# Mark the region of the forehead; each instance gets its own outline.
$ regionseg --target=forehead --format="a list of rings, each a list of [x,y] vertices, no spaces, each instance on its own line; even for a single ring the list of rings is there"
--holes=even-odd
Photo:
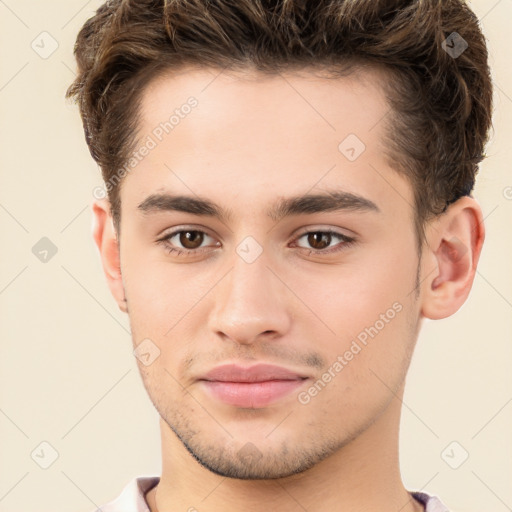
[[[138,141],[151,140],[151,148],[124,180],[133,184],[125,188],[124,197],[137,205],[150,194],[162,190],[168,190],[214,198],[218,204],[226,200],[225,194],[229,192],[231,206],[247,210],[254,202],[254,212],[264,203],[270,204],[278,196],[298,195],[321,189],[342,189],[349,193],[365,196],[384,208],[398,209],[397,190],[402,197],[411,196],[408,186],[389,166],[386,156],[384,119],[390,110],[382,86],[386,74],[376,69],[356,69],[347,76],[329,78],[316,72],[298,71],[267,75],[256,71],[228,72],[211,68],[186,68],[174,73],[167,73],[150,82],[141,95]]]
[[[269,74],[250,69],[238,71],[196,67],[186,67],[176,72],[167,72],[153,80],[146,87],[141,98],[141,131],[145,134],[151,132],[193,97],[198,103],[191,116],[196,134],[215,134],[221,129],[234,140],[245,140],[247,144],[256,137],[268,141],[275,140],[276,130],[286,130],[282,134],[292,141],[314,136],[342,141],[348,130],[371,144],[385,126],[380,122],[389,110],[382,86],[387,74],[378,68],[355,68],[345,76],[330,77],[318,70],[306,69]]]
[[[158,146],[167,146],[174,156],[174,162],[183,153],[200,158],[206,154],[220,166],[227,157],[232,163],[237,156],[264,159],[266,165],[271,154],[276,166],[288,166],[323,164],[322,160],[331,162],[340,155],[340,144],[350,136],[352,141],[361,141],[355,150],[365,147],[367,156],[382,149],[385,117],[389,109],[382,87],[384,73],[376,69],[356,69],[348,76],[329,78],[305,70],[268,75],[250,70],[236,72],[206,68],[188,67],[173,73],[166,73],[149,83],[142,95],[139,128],[140,139],[149,136],[156,139]],[[187,104],[192,97],[196,105],[191,109]],[[183,146],[187,152],[180,151]]]

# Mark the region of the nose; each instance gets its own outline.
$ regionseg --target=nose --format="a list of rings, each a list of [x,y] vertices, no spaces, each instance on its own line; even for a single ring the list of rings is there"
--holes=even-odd
[[[291,322],[290,299],[289,292],[281,279],[276,276],[277,272],[274,268],[270,269],[268,260],[263,252],[255,261],[249,263],[235,253],[232,269],[215,288],[215,293],[213,297],[214,306],[209,319],[210,332],[214,332],[216,336],[232,341],[238,344],[248,345],[262,339],[275,339],[280,337],[290,328]]]

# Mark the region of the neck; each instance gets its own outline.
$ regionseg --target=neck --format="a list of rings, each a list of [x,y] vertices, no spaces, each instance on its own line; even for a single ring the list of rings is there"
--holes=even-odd
[[[311,512],[329,511],[344,512],[359,510],[370,512],[416,512],[425,510],[403,486],[399,470],[398,441],[401,401],[395,398],[372,425],[334,454],[305,472],[280,479],[266,480],[239,480],[216,475],[200,465],[187,450],[164,421],[160,420],[162,447],[162,474],[159,484],[148,493],[147,499],[151,512],[170,512],[176,510],[206,510],[214,512],[237,512],[241,510],[249,512],[267,512],[274,509],[283,512],[297,512],[307,510]]]

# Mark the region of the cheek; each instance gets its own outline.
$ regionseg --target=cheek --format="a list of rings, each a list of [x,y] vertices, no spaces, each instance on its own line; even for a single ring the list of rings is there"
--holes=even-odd
[[[310,271],[303,270],[287,277],[288,281],[294,283],[294,288],[302,301],[317,317],[319,326],[322,320],[341,340],[356,336],[364,329],[378,323],[377,327],[382,327],[382,320],[388,325],[388,320],[394,320],[398,309],[405,309],[405,304],[414,296],[413,292],[417,269],[417,260],[413,246],[405,255],[403,250],[390,248],[377,252],[372,255],[369,251],[347,263],[336,266],[319,267]],[[325,326],[320,327],[325,331]]]
[[[362,260],[352,265],[331,270],[331,275],[322,275],[312,280],[302,276],[296,286],[301,292],[301,298],[316,314],[317,318],[308,315],[308,326],[301,324],[312,335],[318,328],[327,333],[325,324],[333,331],[323,339],[322,345],[317,348],[323,352],[328,366],[336,376],[333,381],[341,394],[349,390],[356,396],[387,390],[377,378],[378,375],[384,382],[397,383],[406,370],[415,341],[415,326],[417,319],[415,295],[413,291],[417,269],[416,249],[412,245],[406,255],[403,250],[388,248],[387,252],[381,251],[378,257],[371,262]]]
[[[329,337],[330,343],[317,348],[322,351],[327,365],[299,398],[301,404],[311,402],[308,406],[315,411],[315,417],[320,421],[332,422],[334,418],[338,418],[347,430],[357,429],[361,422],[371,421],[394,397],[404,380],[410,361],[415,334],[412,326],[410,314],[412,306],[411,302],[400,304],[396,302],[389,308],[383,308],[377,317],[366,316],[356,311],[348,311],[343,315],[338,315],[338,322],[335,326],[338,337]]]
[[[136,329],[150,332],[158,337],[163,337],[178,326],[191,308],[199,301],[204,293],[198,285],[197,271],[193,271],[192,266],[172,264],[164,259],[165,255],[162,251],[162,257],[149,259],[144,254],[134,251],[122,258],[122,268],[126,294],[129,310],[130,319]]]
[[[394,352],[404,350],[401,346],[407,341],[403,339],[405,301],[410,300],[416,272],[415,248],[412,241],[406,255],[398,245],[382,244],[387,249],[376,247],[363,250],[347,262],[337,265],[323,265],[310,262],[297,267],[276,268],[284,283],[289,283],[297,298],[290,293],[290,302],[281,305],[294,317],[295,328],[303,331],[304,343],[310,337],[317,340],[320,334],[324,342],[316,348],[334,361],[336,356],[350,349],[352,341],[359,340],[365,349],[357,357],[358,361],[389,359],[388,349]],[[215,285],[219,279],[218,267],[211,262],[180,264],[169,262],[163,250],[161,256],[148,258],[147,254],[135,247],[126,247],[122,255],[122,268],[125,280],[125,288],[135,345],[147,337],[166,347],[178,336],[181,341],[180,347],[186,346],[185,340],[193,341],[198,335],[198,322],[205,324],[210,310],[208,304],[215,303]],[[371,341],[374,348],[368,350]]]
[[[205,272],[199,275],[193,265],[181,265],[171,264],[167,261],[155,260],[148,262],[143,261],[143,254],[139,260],[135,252],[124,259],[123,270],[125,274],[125,290],[128,306],[134,348],[149,339],[157,348],[158,358],[149,366],[140,368],[151,380],[162,380],[171,385],[174,394],[180,394],[180,386],[174,388],[176,382],[172,377],[181,382],[183,375],[183,365],[197,352],[205,349],[200,344],[207,337],[200,331],[205,322],[207,312],[203,309],[208,292],[219,278],[214,272]]]

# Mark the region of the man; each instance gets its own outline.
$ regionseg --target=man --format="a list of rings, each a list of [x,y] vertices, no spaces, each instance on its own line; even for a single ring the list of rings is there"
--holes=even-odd
[[[140,1],[115,0],[105,3],[80,31],[75,48],[79,72],[67,95],[78,101],[91,154],[100,165],[108,197],[94,202],[94,234],[110,289],[121,310],[129,314],[135,355],[144,385],[161,418],[162,475],[135,478],[103,511],[327,511],[432,512],[448,510],[437,497],[404,489],[398,464],[398,433],[405,378],[423,318],[438,319],[453,315],[469,296],[484,238],[482,211],[471,194],[491,122],[491,86],[485,41],[475,16],[461,0],[336,0]]]

